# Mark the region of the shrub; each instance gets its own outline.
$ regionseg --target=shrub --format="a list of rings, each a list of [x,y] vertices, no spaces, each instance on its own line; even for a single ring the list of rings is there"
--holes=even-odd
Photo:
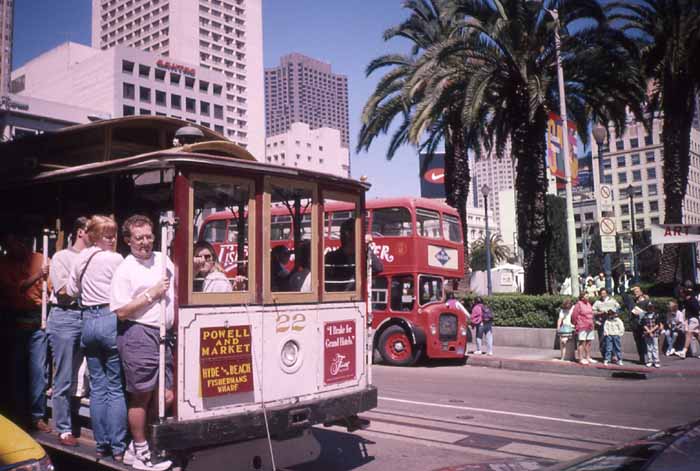
[[[556,295],[544,295],[536,296],[517,294],[499,294],[491,297],[483,296],[482,300],[493,310],[496,326],[546,328],[555,328],[560,307],[564,300],[571,297]],[[665,317],[667,305],[673,298],[655,297],[651,299],[657,306],[658,312]],[[621,317],[629,330],[629,315],[620,296],[615,297],[622,308]],[[463,298],[462,302],[470,310],[475,296],[468,296]]]

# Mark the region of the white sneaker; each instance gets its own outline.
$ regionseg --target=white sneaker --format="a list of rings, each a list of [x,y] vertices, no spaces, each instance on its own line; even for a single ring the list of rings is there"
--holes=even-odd
[[[589,363],[594,364],[598,363],[598,361],[591,358],[589,358],[588,361]]]
[[[481,355],[482,353],[482,351],[478,350],[477,350],[473,353],[476,355]]]
[[[603,362],[603,365],[607,365],[606,366],[610,364],[610,361],[606,360]]]
[[[651,367],[654,365],[650,362],[648,362],[644,365],[647,367]]]
[[[133,441],[131,441],[127,447],[124,453],[123,460],[123,464],[128,465],[133,465],[133,464],[135,460],[135,455]]]
[[[492,356],[493,356],[493,352],[488,352],[487,355]]]
[[[675,349],[671,348],[673,349],[670,349],[667,355],[667,356],[671,356],[675,354],[676,353]]]
[[[581,359],[579,362],[580,364],[587,365],[589,364],[588,360],[584,359]]]
[[[655,363],[654,366],[656,368],[660,368],[661,366],[661,364],[659,363]]]
[[[680,358],[685,359],[686,357],[686,351],[684,350],[680,350],[682,351],[677,352],[677,354]]]
[[[131,464],[134,469],[140,470],[163,471],[167,470],[172,466],[172,462],[168,460],[161,461],[156,463],[152,462],[150,449],[146,448],[142,450],[136,450],[135,447],[131,449],[131,443],[129,448],[127,448],[131,453],[133,460]],[[126,464],[126,451],[124,463]]]

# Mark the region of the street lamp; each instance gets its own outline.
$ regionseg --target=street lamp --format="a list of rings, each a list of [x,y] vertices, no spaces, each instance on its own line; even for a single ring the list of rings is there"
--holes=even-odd
[[[638,268],[637,257],[635,247],[635,217],[634,200],[634,196],[636,189],[631,183],[626,190],[630,200],[631,228],[632,242],[631,240],[632,258],[632,265],[633,283],[638,283]]]
[[[562,147],[565,170],[566,214],[568,251],[572,292],[573,296],[578,296],[579,292],[579,285],[574,281],[578,280],[578,259],[577,255],[573,201],[572,181],[571,170],[568,127],[563,70],[561,58],[560,25],[558,11],[555,9],[545,9],[552,17],[555,23],[554,33],[558,80],[560,109],[560,113],[563,125],[562,140],[563,140]]]
[[[599,182],[603,184],[603,172],[604,168],[603,161],[603,154],[604,152],[603,147],[605,143],[607,135],[607,131],[605,127],[599,124],[598,124],[592,128],[593,136],[597,144],[598,150],[599,174]],[[610,253],[604,252],[603,267],[606,279],[605,283],[607,291],[611,293],[612,284],[611,277],[612,266]],[[604,216],[601,210],[601,216]]]
[[[485,237],[486,259],[487,283],[487,292],[490,297],[492,294],[491,265],[491,249],[490,234],[488,222],[488,196],[491,190],[487,184],[484,184],[481,188],[481,192],[484,197],[485,219]]]

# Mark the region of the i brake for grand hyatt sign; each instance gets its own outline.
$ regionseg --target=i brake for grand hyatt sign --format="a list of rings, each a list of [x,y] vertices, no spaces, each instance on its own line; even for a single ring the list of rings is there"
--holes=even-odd
[[[666,224],[663,225],[655,224],[651,228],[651,241],[652,245],[670,244],[677,243],[691,243],[700,242],[700,225],[690,225],[678,224],[680,225]]]

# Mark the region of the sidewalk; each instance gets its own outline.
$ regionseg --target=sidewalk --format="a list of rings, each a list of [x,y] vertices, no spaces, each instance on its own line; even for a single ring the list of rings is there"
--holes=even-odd
[[[624,366],[610,365],[604,366],[602,358],[593,356],[600,363],[589,365],[582,365],[578,363],[569,361],[560,361],[560,350],[519,347],[502,347],[494,346],[494,356],[476,355],[470,350],[467,356],[466,365],[524,371],[604,377],[612,376],[645,378],[664,377],[700,377],[700,359],[692,357],[682,359],[676,356],[667,357],[661,354],[661,368],[648,368],[638,363],[638,357],[625,355]]]

